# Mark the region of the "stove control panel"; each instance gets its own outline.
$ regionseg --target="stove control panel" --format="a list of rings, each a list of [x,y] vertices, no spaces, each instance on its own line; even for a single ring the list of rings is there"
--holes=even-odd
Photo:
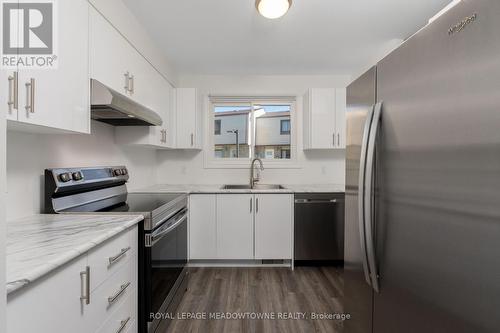
[[[118,166],[114,167],[105,167],[71,168],[49,169],[46,170],[46,177],[53,182],[53,187],[68,187],[80,185],[93,184],[97,185],[101,182],[106,184],[112,182],[126,182],[129,178],[129,176],[127,168],[123,166]]]

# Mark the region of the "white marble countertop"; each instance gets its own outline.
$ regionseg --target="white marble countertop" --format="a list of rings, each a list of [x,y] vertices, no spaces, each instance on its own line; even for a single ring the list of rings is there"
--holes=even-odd
[[[344,185],[330,184],[281,184],[285,189],[223,189],[221,184],[208,185],[204,184],[188,184],[176,185],[158,184],[152,186],[131,190],[131,192],[141,193],[186,193],[190,194],[203,193],[336,193],[345,191]]]
[[[6,284],[7,294],[31,283],[42,276],[63,265],[99,244],[142,221],[143,215],[56,215],[44,215],[40,214],[10,221],[7,224],[6,273]]]

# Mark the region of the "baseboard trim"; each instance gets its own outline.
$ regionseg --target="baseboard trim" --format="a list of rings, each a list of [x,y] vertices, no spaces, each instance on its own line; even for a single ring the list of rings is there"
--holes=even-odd
[[[188,263],[188,267],[212,267],[216,268],[219,267],[223,268],[232,267],[285,267],[292,268],[292,260],[190,260]]]

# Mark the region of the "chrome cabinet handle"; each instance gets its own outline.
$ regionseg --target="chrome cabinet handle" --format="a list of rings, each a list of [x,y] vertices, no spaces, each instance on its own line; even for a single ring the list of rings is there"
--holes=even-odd
[[[125,92],[129,92],[130,90],[130,74],[128,71],[124,74],[125,80],[125,84],[124,86]]]
[[[82,281],[81,294],[80,300],[85,301],[85,304],[88,305],[90,304],[90,267],[88,266],[87,265],[85,271],[80,272],[80,277]]]
[[[12,75],[8,77],[9,85],[9,98],[8,103],[9,107],[14,109],[18,109],[18,73],[16,70]]]
[[[372,285],[375,292],[379,293],[378,272],[375,251],[374,233],[375,225],[375,220],[373,214],[373,200],[374,168],[376,144],[377,137],[380,126],[379,127],[382,109],[382,103],[378,102],[374,108],[373,119],[371,124],[366,155],[366,161],[364,202],[365,226],[366,251],[368,260],[368,264]]]
[[[252,212],[253,200],[253,198],[250,198],[250,214]]]
[[[130,75],[129,78],[129,91],[132,95],[134,92],[134,75]]]
[[[120,322],[120,326],[116,332],[117,333],[121,333],[128,323],[130,321],[131,317],[126,318],[128,319],[123,320]]]
[[[194,135],[195,134],[191,133],[191,146],[195,145],[194,144]]]
[[[369,134],[372,122],[374,110],[373,106],[367,115],[363,132],[361,146],[360,165],[358,183],[358,217],[360,238],[361,252],[363,266],[363,270],[367,284],[371,286],[371,282],[366,249],[365,222],[365,206],[364,202],[365,198],[365,180],[367,147],[369,138]]]
[[[338,132],[337,137],[337,144],[340,148],[341,145],[340,144],[340,135]]]
[[[168,228],[161,230],[161,228],[159,229],[157,233],[153,234],[150,239],[150,244],[153,245],[155,244],[166,235],[176,228],[181,224],[188,218],[187,214],[185,214],[173,224],[168,227]]]
[[[26,107],[24,108],[30,113],[35,113],[35,79],[31,77],[30,81],[25,84],[27,91]]]
[[[295,199],[295,203],[300,204],[333,204],[337,202],[337,199],[320,200],[304,199]]]
[[[109,265],[107,266],[111,266],[112,265],[122,258],[131,248],[129,245],[128,247],[124,248],[121,249],[120,253],[119,253],[116,255],[108,258],[109,262]]]
[[[128,282],[120,286],[120,289],[113,295],[108,297],[108,302],[109,304],[113,304],[124,292],[130,285],[132,283]]]
[[[259,211],[259,200],[260,199],[256,198],[256,213],[260,212]]]

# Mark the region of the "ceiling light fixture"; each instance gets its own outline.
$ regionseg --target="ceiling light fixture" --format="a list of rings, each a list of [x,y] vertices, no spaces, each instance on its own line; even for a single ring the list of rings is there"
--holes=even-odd
[[[263,16],[269,19],[274,19],[279,18],[286,14],[292,4],[292,0],[256,0],[256,7],[259,13]]]

